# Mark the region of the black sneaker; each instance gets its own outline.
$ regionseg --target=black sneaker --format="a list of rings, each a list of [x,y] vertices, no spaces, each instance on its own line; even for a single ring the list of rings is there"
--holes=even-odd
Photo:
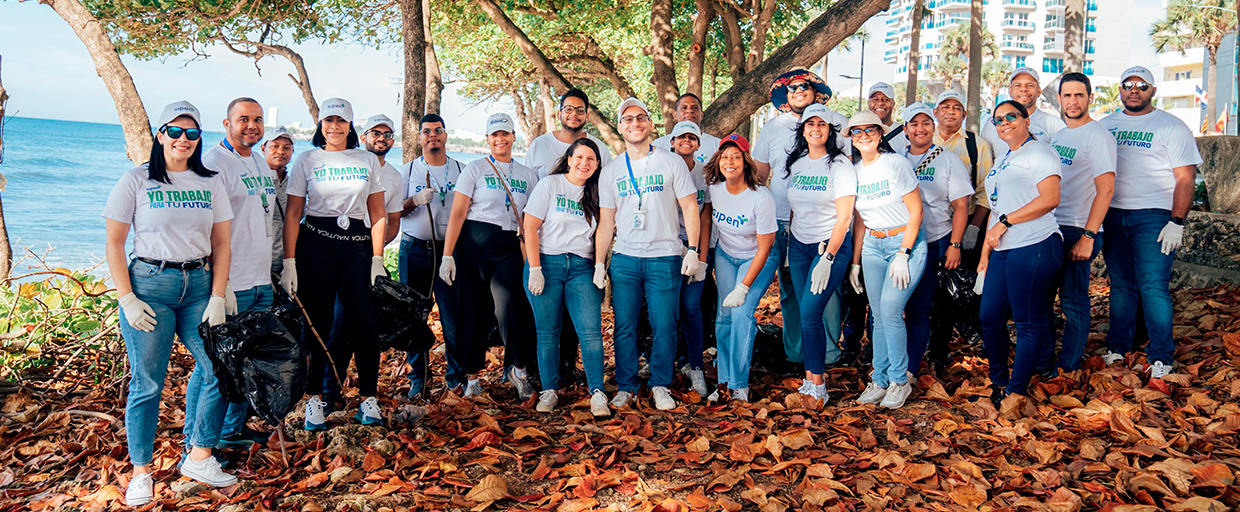
[[[241,431],[223,436],[217,444],[217,448],[242,447],[247,447],[253,444],[265,444],[269,438],[269,434],[252,429],[246,426]]]
[[[340,393],[326,393],[322,395],[322,399],[325,404],[324,415],[327,416],[331,415],[333,412],[345,410],[347,406],[347,402]]]
[[[1006,398],[1007,394],[1003,388],[997,387],[992,387],[992,393],[990,399],[996,410],[999,410],[1001,405],[1002,401]]]

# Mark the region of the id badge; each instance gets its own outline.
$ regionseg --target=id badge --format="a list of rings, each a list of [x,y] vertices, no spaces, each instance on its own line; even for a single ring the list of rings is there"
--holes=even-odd
[[[636,230],[644,230],[646,226],[646,211],[643,209],[634,210],[633,229]]]

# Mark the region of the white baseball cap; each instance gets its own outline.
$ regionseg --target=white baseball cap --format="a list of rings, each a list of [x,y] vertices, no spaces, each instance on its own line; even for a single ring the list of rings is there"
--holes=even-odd
[[[318,121],[320,122],[330,116],[334,115],[339,116],[349,123],[353,122],[353,110],[350,102],[341,98],[329,98],[321,103]]]
[[[894,87],[886,82],[878,82],[870,87],[867,94],[867,100],[872,97],[876,93],[882,93],[888,98],[894,100],[895,96]]]
[[[388,117],[382,114],[377,114],[368,118],[363,128],[363,133],[367,132],[372,129],[380,125],[383,125],[394,131],[396,126],[394,122]]]
[[[159,118],[157,128],[161,128],[181,116],[189,116],[200,128],[202,125],[199,110],[192,104],[187,101],[182,100],[167,105]]]
[[[271,141],[280,138],[287,138],[291,144],[295,144],[295,140],[290,132],[283,127],[280,127],[270,131],[265,135],[264,140]]]
[[[811,118],[816,117],[826,122],[834,124],[833,121],[832,111],[822,104],[818,103],[814,103],[805,108],[800,117],[800,123],[802,124]],[[837,130],[842,127],[836,126]]]
[[[515,134],[515,125],[511,117],[505,113],[497,113],[491,115],[488,119],[486,124],[485,135],[490,135],[498,131],[506,131]]]
[[[1121,82],[1130,77],[1136,77],[1141,79],[1152,86],[1156,85],[1152,72],[1143,66],[1134,66],[1125,70],[1120,76],[1120,80]]]
[[[629,97],[620,104],[617,114],[617,122],[621,116],[622,117],[625,110],[632,106],[638,106],[649,116],[649,111],[645,103],[634,97]]]
[[[967,108],[966,98],[959,92],[954,90],[948,89],[941,93],[937,98],[935,104],[936,108],[946,101],[949,100],[955,100],[959,102],[963,108]]]
[[[670,135],[670,137],[674,139],[684,134],[692,134],[701,139],[701,130],[697,123],[690,121],[679,121],[674,127]]]
[[[1023,66],[1015,69],[1009,76],[1009,84],[1017,77],[1020,75],[1025,74],[1029,75],[1034,81],[1040,83],[1040,78],[1038,73],[1033,67]]]
[[[932,110],[928,105],[922,102],[914,102],[903,109],[901,116],[904,123],[908,123],[910,121],[916,116],[920,114],[924,114],[928,116],[932,122],[937,122]]]

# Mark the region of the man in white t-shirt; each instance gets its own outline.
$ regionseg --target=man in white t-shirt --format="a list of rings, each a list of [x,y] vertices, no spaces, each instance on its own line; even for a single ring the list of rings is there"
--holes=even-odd
[[[610,404],[616,408],[626,407],[638,391],[638,350],[637,329],[643,298],[646,302],[654,339],[651,351],[649,384],[656,407],[663,411],[677,407],[668,389],[672,381],[677,338],[676,330],[679,296],[682,283],[699,269],[699,222],[696,192],[684,161],[674,153],[654,147],[649,141],[654,128],[646,104],[635,98],[628,98],[621,103],[618,113],[619,128],[626,144],[626,151],[603,169],[599,180],[600,218],[596,238],[596,255],[606,255],[611,246],[613,230],[616,234],[610,271],[615,325],[614,337],[616,377],[619,390]],[[600,289],[605,287],[608,271],[603,261],[596,261],[594,282]],[[682,214],[684,218],[689,244],[687,252],[680,241],[678,217]]]
[[[904,130],[904,125],[895,123],[894,115],[895,109],[895,96],[894,87],[885,82],[877,82],[868,89],[867,100],[868,109],[878,115],[882,123],[890,129],[883,139],[889,143],[896,153],[902,154],[909,144],[909,140]]]
[[[291,134],[282,127],[276,129],[267,135],[261,146],[263,154],[268,166],[273,172],[276,194],[274,205],[275,210],[272,217],[273,231],[273,239],[271,271],[278,275],[283,271],[283,243],[284,213],[287,205],[286,181],[288,176],[287,167],[292,158],[294,151],[294,140]]]
[[[382,114],[378,114],[368,118],[363,128],[363,142],[367,151],[376,155],[381,165],[381,171],[380,181],[384,190],[384,201],[387,220],[384,242],[385,245],[391,242],[398,234],[404,194],[401,189],[402,181],[400,172],[392,165],[386,162],[386,154],[392,149],[395,136],[394,129],[395,123],[388,117]]]
[[[1057,113],[1045,111],[1037,108],[1037,103],[1042,93],[1039,76],[1036,70],[1030,67],[1019,67],[1010,74],[1008,90],[1012,99],[1022,104],[1029,114],[1029,132],[1038,140],[1049,143],[1056,133],[1065,127],[1065,123]],[[982,123],[982,135],[992,148],[1007,148],[1007,144],[1000,139],[997,131],[992,123]]]
[[[588,119],[589,101],[587,94],[582,90],[573,88],[561,95],[557,118],[560,123],[560,128],[537,137],[530,142],[524,161],[525,165],[538,172],[540,178],[546,177],[555,165],[564,155],[571,143],[582,137],[588,138],[598,147],[601,158],[600,168],[609,163],[612,157],[609,147],[601,140],[586,132],[585,127]],[[571,321],[566,326],[565,332],[571,331]],[[574,334],[574,347],[576,338]]]
[[[700,126],[703,113],[702,103],[699,97],[692,93],[684,93],[676,100],[674,115],[677,123],[688,121]],[[703,165],[708,162],[717,150],[720,142],[720,138],[699,131],[699,147],[694,156],[695,160]],[[673,143],[674,135],[670,133],[654,140],[654,146],[674,152]]]
[[[1193,200],[1197,168],[1202,162],[1193,134],[1185,124],[1175,116],[1153,107],[1152,100],[1156,91],[1154,76],[1147,68],[1135,66],[1121,73],[1123,111],[1113,113],[1100,122],[1115,138],[1117,155],[1114,197],[1103,224],[1105,241],[1103,251],[1111,281],[1110,328],[1107,333],[1108,352],[1103,359],[1108,365],[1122,360],[1132,347],[1139,307],[1143,309],[1150,340],[1147,353],[1152,378],[1161,378],[1171,373],[1175,350],[1172,334],[1172,304],[1169,285],[1175,250],[1182,244],[1185,218]]]

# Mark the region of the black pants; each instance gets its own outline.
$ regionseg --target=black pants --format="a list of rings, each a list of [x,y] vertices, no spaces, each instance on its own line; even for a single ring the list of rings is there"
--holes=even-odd
[[[347,236],[367,236],[366,241],[342,241],[323,236],[303,227],[300,231],[296,247],[299,296],[313,325],[325,343],[334,323],[334,307],[337,296],[344,307],[345,325],[350,332],[331,348],[337,374],[344,378],[348,369],[350,353],[355,356],[358,373],[359,395],[376,397],[380,351],[376,327],[379,321],[370,292],[370,272],[372,252],[369,230],[362,222],[354,220],[348,230],[340,230],[334,218],[307,217],[304,223],[326,232]],[[302,334],[303,346],[310,348],[311,358],[306,394],[317,395],[323,392],[326,353],[308,324]]]
[[[489,348],[488,332],[478,327],[489,323],[479,319],[492,314],[479,308],[490,298],[494,305],[493,314],[505,347],[505,359],[511,365],[522,368],[535,363],[534,345],[535,334],[532,310],[526,296],[522,281],[524,266],[519,240],[515,232],[505,231],[493,224],[466,220],[454,252],[458,263],[458,278],[457,333],[462,355],[459,361],[465,374],[475,374],[485,367],[485,354]]]

